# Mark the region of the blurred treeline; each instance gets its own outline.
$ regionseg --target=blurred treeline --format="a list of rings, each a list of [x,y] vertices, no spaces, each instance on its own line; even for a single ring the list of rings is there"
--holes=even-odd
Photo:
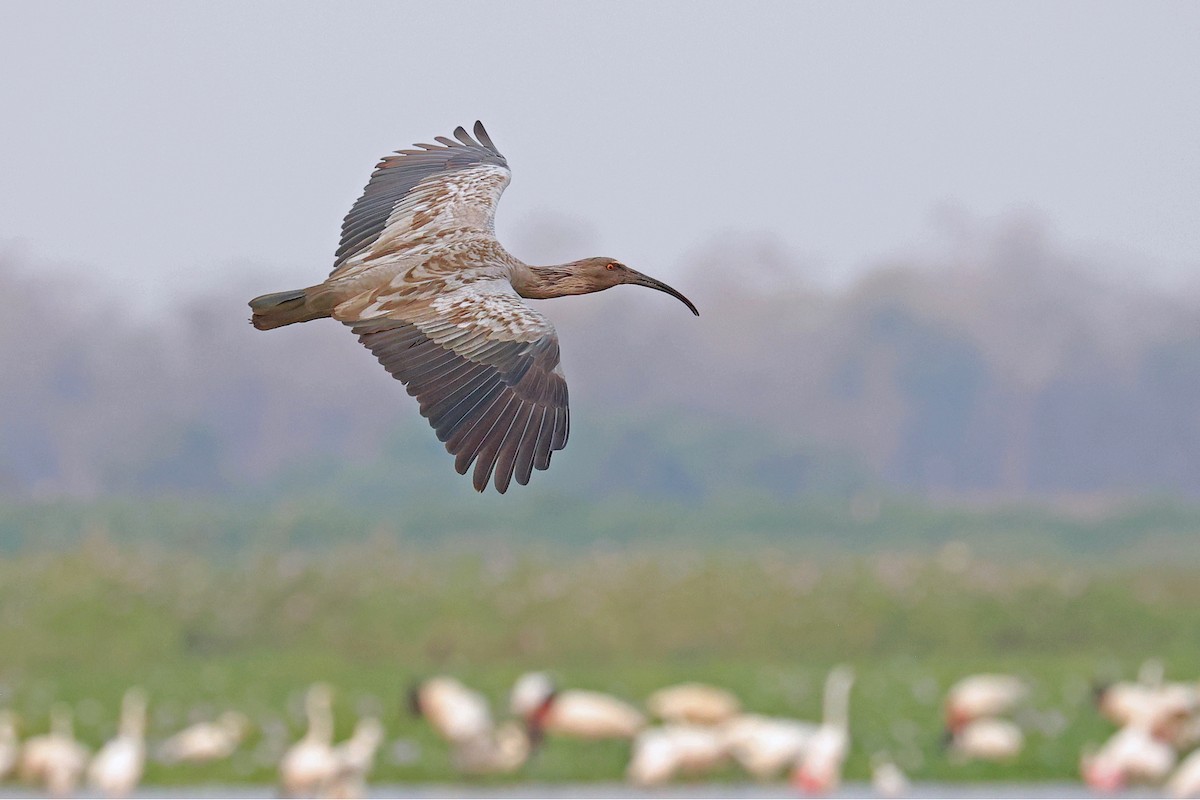
[[[1200,295],[1165,292],[1130,278],[1137,264],[1116,270],[1061,249],[1037,222],[1024,220],[964,235],[927,256],[881,265],[848,286],[832,288],[807,279],[804,259],[749,236],[697,248],[685,272],[671,280],[702,308],[698,321],[666,296],[626,286],[601,295],[538,304],[559,327],[572,395],[572,447],[557,456],[550,474],[536,474],[525,498],[563,495],[591,502],[629,497],[683,503],[733,497],[790,500],[798,495],[857,496],[866,491],[901,492],[934,499],[1069,499],[1104,505],[1111,499],[1153,495],[1196,496],[1200,482]],[[302,496],[334,490],[355,501],[473,497],[405,394],[344,329],[330,320],[261,334],[247,325],[247,298],[289,286],[243,278],[221,291],[181,295],[154,314],[130,315],[122,295],[135,292],[84,270],[0,256],[0,375],[0,494],[15,498],[181,495],[189,497]],[[319,281],[322,269],[296,269],[296,284]]]

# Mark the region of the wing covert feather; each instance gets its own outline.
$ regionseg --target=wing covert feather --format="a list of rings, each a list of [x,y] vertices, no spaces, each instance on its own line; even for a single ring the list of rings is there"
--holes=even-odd
[[[455,130],[455,139],[436,137],[440,145],[418,144],[385,157],[378,163],[362,194],[344,220],[332,276],[351,269],[355,262],[392,254],[396,251],[419,246],[421,239],[452,228],[492,237],[495,207],[511,176],[506,160],[492,142],[480,122],[476,122],[474,139],[461,127]]]

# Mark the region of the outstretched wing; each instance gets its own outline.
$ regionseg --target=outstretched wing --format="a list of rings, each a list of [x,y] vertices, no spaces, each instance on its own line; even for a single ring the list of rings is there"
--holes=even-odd
[[[478,236],[494,238],[495,207],[511,176],[506,161],[493,144],[481,122],[475,122],[473,139],[462,126],[454,131],[455,139],[436,137],[438,144],[416,144],[417,149],[401,150],[379,162],[361,196],[343,222],[341,240],[336,255],[333,276],[352,271],[356,265],[398,253],[419,251],[424,244],[445,243],[448,238]]]
[[[431,298],[405,299],[390,307],[385,297],[375,297],[375,307],[387,315],[347,322],[390,374],[403,382],[449,452],[455,455],[455,470],[464,475],[474,462],[473,487],[482,492],[494,471],[494,486],[503,494],[514,476],[519,484],[527,484],[533,469],[548,469],[552,452],[565,447],[569,432],[568,391],[560,366],[558,337],[550,321],[524,303],[505,279],[474,282]]]

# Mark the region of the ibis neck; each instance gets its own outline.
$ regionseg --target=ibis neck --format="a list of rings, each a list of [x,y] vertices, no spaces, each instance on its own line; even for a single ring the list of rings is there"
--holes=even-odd
[[[584,281],[567,265],[534,266],[522,264],[512,272],[511,283],[519,296],[531,299],[544,299],[569,295],[581,294],[596,291],[596,287],[590,286]]]

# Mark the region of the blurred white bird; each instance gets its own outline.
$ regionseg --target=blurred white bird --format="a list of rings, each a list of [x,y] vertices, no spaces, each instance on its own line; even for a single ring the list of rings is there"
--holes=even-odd
[[[537,672],[524,675],[516,682],[510,696],[510,710],[525,721],[535,737],[546,734],[585,739],[632,739],[646,724],[646,717],[631,704],[610,695],[584,690],[558,690],[553,681],[546,673]]]
[[[16,717],[14,713],[6,708],[0,711],[0,781],[4,780],[16,768],[19,758],[20,747],[17,732]]]
[[[1191,683],[1175,682],[1150,684],[1124,681],[1097,688],[1094,700],[1101,714],[1119,727],[1135,724],[1146,727],[1159,737],[1179,746],[1189,746],[1198,735],[1193,721],[1200,712],[1200,687]]]
[[[757,780],[767,780],[777,777],[782,771],[796,762],[814,737],[819,727],[816,723],[786,718],[769,717],[752,714],[742,714],[725,723],[720,727],[730,755],[743,769]]]
[[[873,791],[881,797],[890,798],[902,797],[910,793],[912,787],[907,777],[897,764],[885,753],[880,752],[873,755],[871,761],[871,784]]]
[[[1096,752],[1084,754],[1081,760],[1081,774],[1086,784],[1094,790],[1112,792],[1120,789],[1132,782],[1158,783],[1164,780],[1176,762],[1176,753],[1170,745],[1156,738],[1145,725],[1135,723],[1120,729]]]
[[[323,797],[344,799],[365,797],[366,793],[366,781],[374,765],[376,754],[383,740],[384,730],[382,723],[374,717],[365,717],[358,721],[350,738],[334,747],[333,753],[336,764],[335,774],[323,792]]]
[[[54,797],[64,797],[74,794],[83,776],[90,755],[89,750],[74,738],[71,711],[68,705],[58,703],[51,710],[51,729],[48,733],[32,737],[25,742],[20,755],[19,778],[23,783],[44,788],[48,794]]]
[[[533,751],[535,744],[526,727],[510,721],[496,727],[486,698],[482,694],[467,687],[452,677],[438,676],[421,682],[411,689],[409,696],[411,711],[426,719],[442,739],[451,746],[451,761],[459,772],[476,775],[512,773],[525,764]]]
[[[1176,798],[1200,797],[1200,750],[1195,750],[1180,762],[1168,779],[1164,787],[1169,795]]]
[[[741,703],[733,693],[725,689],[697,682],[689,682],[659,689],[647,698],[646,706],[651,715],[667,723],[688,723],[698,725],[718,725],[741,713]]]
[[[237,711],[226,711],[217,720],[196,723],[178,732],[160,744],[156,752],[157,757],[162,763],[170,764],[183,762],[190,763],[201,763],[226,758],[234,752],[249,730],[249,719]]]
[[[840,666],[832,669],[826,680],[822,723],[800,756],[793,772],[793,784],[807,792],[824,794],[834,790],[840,785],[842,770],[850,746],[849,723],[849,699],[854,680],[854,673],[849,667]]]
[[[285,752],[279,766],[280,785],[283,794],[289,797],[319,797],[336,775],[338,765],[332,747],[333,724],[332,711],[332,690],[326,684],[318,683],[311,686],[306,695],[307,730],[304,736]]]
[[[696,776],[718,767],[728,760],[728,745],[722,730],[717,727],[687,723],[673,723],[640,731],[633,740],[631,758],[625,775],[629,781],[640,786],[654,786],[664,784],[680,774]]]
[[[456,743],[453,747],[451,755],[455,768],[462,772],[475,775],[508,774],[520,769],[528,760],[534,750],[534,744],[524,726],[510,719],[483,735]]]
[[[996,762],[1010,761],[1018,757],[1024,745],[1024,735],[1020,727],[1010,720],[986,717],[974,719],[946,733],[946,743],[952,757],[959,761],[978,760]]]
[[[1096,686],[1093,691],[1093,701],[1100,714],[1117,726],[1124,726],[1145,711],[1153,701],[1158,692],[1158,687],[1147,685],[1134,681],[1119,681]]]
[[[447,676],[437,676],[422,681],[409,690],[410,709],[416,715],[425,718],[440,737],[453,745],[482,740],[493,732],[493,719],[486,698],[480,693],[470,689],[454,678]]]
[[[949,689],[945,703],[945,715],[946,727],[952,732],[976,719],[999,716],[1012,710],[1027,694],[1027,688],[1024,682],[1016,676],[1004,674],[976,674],[961,679]]]
[[[141,780],[145,761],[145,731],[147,699],[144,691],[137,686],[128,690],[123,697],[120,720],[117,735],[104,744],[94,757],[87,770],[88,782],[91,788],[111,798],[129,796]]]

